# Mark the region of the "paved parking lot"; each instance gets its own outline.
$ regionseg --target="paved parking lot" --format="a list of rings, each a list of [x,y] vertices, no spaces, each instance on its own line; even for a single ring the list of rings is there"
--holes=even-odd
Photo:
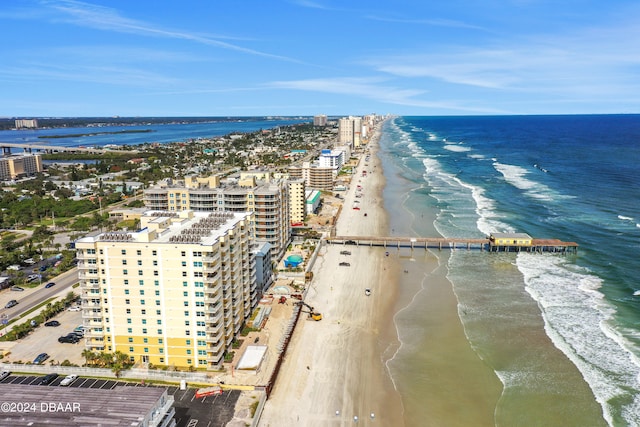
[[[196,399],[195,395],[196,389],[192,388],[181,390],[177,386],[166,387],[168,394],[174,396],[175,419],[178,427],[220,427],[224,426],[233,419],[235,406],[241,392],[236,390],[226,391],[221,395],[212,396]],[[146,385],[140,382],[129,382],[80,377],[68,386],[74,388],[112,389],[117,386],[138,387],[157,387],[153,385]],[[4,383],[28,385],[43,387],[58,387],[65,375],[57,377],[49,386],[39,386],[42,376],[28,375],[11,375],[0,382],[0,393]]]
[[[82,340],[76,344],[64,343],[59,343],[58,338],[73,331],[75,327],[82,324],[82,317],[81,312],[77,312],[63,311],[51,320],[58,320],[62,324],[57,327],[46,327],[43,325],[38,326],[34,331],[27,336],[15,342],[6,342],[2,344],[6,346],[12,346],[7,350],[11,353],[2,360],[8,362],[22,361],[23,362],[32,362],[37,355],[43,352],[48,353],[50,357],[45,364],[49,364],[51,361],[62,362],[68,359],[72,364],[83,365],[85,361],[81,354],[84,348]]]

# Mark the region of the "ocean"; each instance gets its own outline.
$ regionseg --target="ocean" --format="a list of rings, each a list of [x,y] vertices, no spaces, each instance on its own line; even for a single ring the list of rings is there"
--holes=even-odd
[[[493,232],[525,232],[535,238],[555,238],[580,244],[577,254],[490,253],[464,250],[433,252],[446,264],[447,276],[453,287],[466,339],[481,360],[494,371],[504,388],[494,410],[495,426],[640,426],[640,289],[638,252],[640,242],[640,115],[570,115],[564,116],[394,117],[385,123],[380,141],[380,154],[387,180],[385,203],[395,235],[423,235],[434,229],[444,237],[484,237]],[[418,396],[430,386],[415,363],[434,343],[412,336],[411,345],[403,345],[394,359],[405,362],[389,364],[391,377],[399,383],[408,420],[429,417],[419,400],[412,404],[408,396]],[[415,330],[421,307],[414,303],[402,314],[414,323],[398,322],[398,334],[403,337],[403,328]],[[424,224],[422,211],[435,213],[434,224]],[[398,194],[407,194],[401,205],[410,214],[398,212]]]

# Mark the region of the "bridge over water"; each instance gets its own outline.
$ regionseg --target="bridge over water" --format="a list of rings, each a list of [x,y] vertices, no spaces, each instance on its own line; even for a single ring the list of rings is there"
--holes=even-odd
[[[85,147],[79,147],[59,146],[48,144],[28,144],[18,143],[0,142],[0,146],[4,155],[9,155],[11,152],[10,148],[22,148],[24,152],[30,153],[34,151],[43,151],[47,153],[60,152],[92,153],[103,154],[108,152],[129,153],[134,153],[138,150],[131,151],[121,150],[109,150],[97,148]]]

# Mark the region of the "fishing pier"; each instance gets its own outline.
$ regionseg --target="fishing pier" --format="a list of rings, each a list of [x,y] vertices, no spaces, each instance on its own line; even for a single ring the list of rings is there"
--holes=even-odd
[[[534,239],[524,233],[495,233],[485,238],[443,238],[421,237],[407,237],[391,236],[387,237],[373,236],[332,236],[325,239],[328,244],[335,244],[391,248],[430,249],[436,249],[440,250],[447,249],[455,250],[459,249],[476,250],[491,252],[528,252],[541,253],[545,252],[558,253],[577,253],[578,244],[574,242],[566,242],[556,239]]]

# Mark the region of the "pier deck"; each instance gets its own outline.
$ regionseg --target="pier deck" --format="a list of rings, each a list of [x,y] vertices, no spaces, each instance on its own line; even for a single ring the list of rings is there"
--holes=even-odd
[[[497,245],[492,243],[489,238],[447,238],[425,237],[412,237],[390,236],[386,237],[376,236],[334,236],[324,239],[330,244],[336,244],[392,248],[431,249],[465,249],[469,250],[473,249],[492,252],[557,252],[562,253],[571,252],[576,253],[579,245],[573,242],[566,242],[556,239],[531,239],[531,245]]]

